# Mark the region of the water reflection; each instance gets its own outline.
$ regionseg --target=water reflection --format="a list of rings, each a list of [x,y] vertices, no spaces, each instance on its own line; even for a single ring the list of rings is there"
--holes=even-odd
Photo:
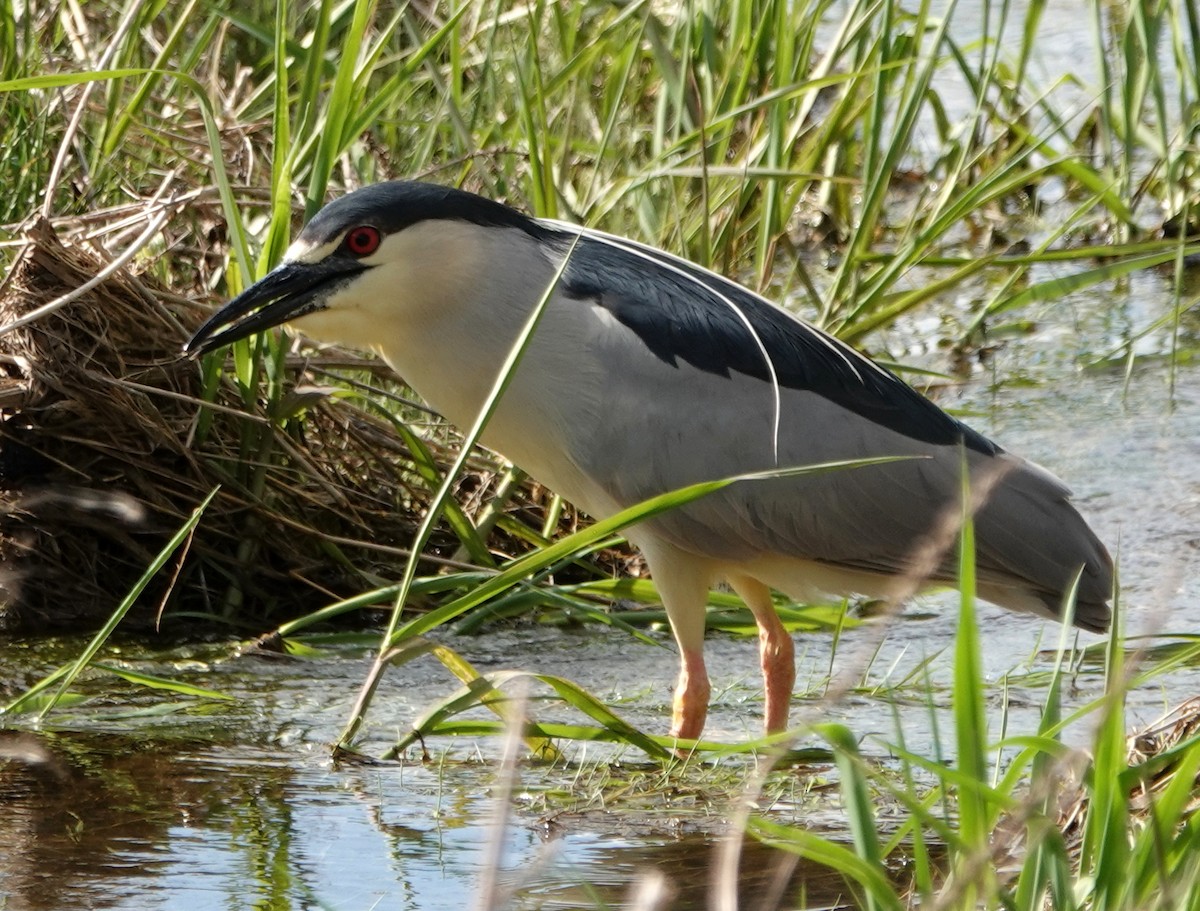
[[[166,861],[160,854],[172,828],[209,815],[211,785],[181,774],[177,754],[134,741],[60,735],[4,734],[6,762],[0,766],[0,841],[7,849],[0,855],[0,886],[7,898],[7,909],[48,909],[119,906],[125,887],[110,891],[107,883],[157,875]]]
[[[44,911],[80,908],[369,908],[381,903],[390,908],[467,907],[471,901],[487,836],[494,765],[458,764],[451,775],[436,765],[337,769],[315,752],[307,756],[194,742],[57,733],[4,735],[0,771],[0,891],[6,911]],[[686,825],[679,836],[602,836],[586,825],[546,827],[531,819],[508,826],[502,880],[514,908],[568,908],[617,906],[645,870],[657,870],[669,881],[675,909],[705,908],[712,888],[715,842],[711,832]],[[746,908],[777,908],[779,896],[803,892],[816,907],[839,907],[847,897],[839,877],[796,866],[794,858],[752,843],[744,845],[739,886]]]
[[[708,836],[692,835],[666,841],[642,841],[635,844],[602,840],[586,847],[574,846],[575,863],[562,862],[541,883],[521,888],[514,903],[519,908],[562,909],[618,907],[626,900],[635,881],[653,872],[664,876],[672,909],[706,909],[712,907],[717,848]],[[812,909],[855,907],[844,879],[826,869],[800,863],[798,857],[752,842],[743,845],[737,883],[738,907],[760,911],[797,907]],[[805,897],[800,905],[794,901],[799,894]]]

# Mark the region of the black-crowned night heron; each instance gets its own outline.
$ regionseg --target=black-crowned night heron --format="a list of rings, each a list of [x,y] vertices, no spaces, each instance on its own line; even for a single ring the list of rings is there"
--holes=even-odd
[[[187,344],[192,356],[287,321],[314,339],[375,350],[437,411],[462,427],[473,424],[525,322],[553,284],[541,321],[481,440],[593,516],[605,517],[654,495],[699,482],[785,467],[889,456],[908,458],[841,471],[740,482],[630,528],[627,537],[642,550],[682,652],[671,733],[691,739],[701,734],[710,690],[702,652],[708,591],[723,579],[741,596],[759,624],[767,731],[784,729],[794,677],[792,641],[772,607],[772,588],[796,599],[853,593],[891,600],[907,591],[923,545],[960,507],[964,460],[974,478],[990,478],[990,487],[975,517],[977,589],[981,597],[1008,608],[1056,618],[1077,579],[1074,624],[1098,632],[1108,626],[1112,570],[1109,554],[1070,502],[1068,489],[1049,472],[1006,451],[950,416],[873,361],[736,283],[664,252],[624,239],[530,216],[467,192],[400,180],[366,187],[326,205],[304,228],[278,267],[207,321]],[[954,584],[954,560],[934,559],[929,582]]]

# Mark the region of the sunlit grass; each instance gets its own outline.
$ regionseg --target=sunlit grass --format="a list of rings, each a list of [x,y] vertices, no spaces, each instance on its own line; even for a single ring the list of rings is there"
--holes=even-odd
[[[136,4],[69,17],[37,4],[0,10],[0,137],[12,166],[0,222],[15,223],[40,209],[73,218],[170,189],[209,188],[208,202],[185,208],[143,266],[182,293],[232,295],[279,260],[298,222],[343,188],[398,175],[465,185],[531,211],[637,237],[759,286],[846,339],[861,342],[965,289],[988,289],[953,343],[974,346],[988,324],[1146,269],[1168,267],[1182,290],[1185,261],[1196,254],[1194,109],[1200,98],[1194,50],[1200,23],[1191,4],[1093,4],[1099,83],[1084,109],[1061,109],[1056,85],[1038,85],[1031,70],[1048,4],[986,3],[978,42],[962,45],[954,36],[955,4],[763,0],[679,5],[592,2],[381,7],[359,0],[345,4]],[[899,729],[881,764],[845,723],[808,726],[832,754],[850,838],[837,840],[757,814],[747,824],[754,836],[840,870],[865,907],[1144,908],[1194,905],[1200,852],[1188,806],[1200,751],[1191,739],[1172,749],[1176,777],[1144,809],[1132,796],[1164,759],[1129,762],[1122,700],[1126,687],[1196,659],[1193,642],[1151,657],[1128,680],[1119,631],[1108,646],[1106,697],[1064,719],[1060,699],[1073,656],[1063,640],[1052,667],[1022,681],[1045,692],[1038,728],[991,739],[972,596],[968,536],[959,632],[952,658],[953,739],[937,757],[908,750]],[[564,744],[616,743],[670,766],[677,744],[632,726],[601,698],[556,675],[478,673],[460,652],[426,637],[532,614],[613,625],[615,635],[639,636],[661,613],[607,608],[613,598],[652,604],[651,582],[558,577],[613,541],[625,523],[683,501],[692,491],[572,534],[560,534],[556,502],[532,523],[508,510],[519,474],[474,512],[450,496],[467,456],[445,458],[444,431],[413,428],[403,407],[353,391],[342,404],[386,414],[409,448],[412,472],[434,504],[414,554],[437,525],[458,543],[460,564],[424,576],[400,559],[376,588],[278,625],[277,645],[302,660],[345,645],[317,629],[358,612],[391,610],[374,669],[342,740],[351,744],[386,667],[432,653],[447,670],[448,690],[391,750],[396,756],[422,738],[491,734],[514,721],[504,689],[519,677],[554,691],[563,714],[534,721],[525,732],[533,753],[559,763]],[[247,421],[231,480],[253,497],[266,497],[266,475],[283,460],[278,431],[301,434],[305,410],[286,362],[287,342],[264,336],[202,364],[208,389],[227,383],[266,424]],[[122,617],[133,595],[81,657],[5,708],[12,716],[82,698],[69,689]],[[834,636],[849,622],[841,607],[780,605],[790,628]],[[868,689],[872,698],[942,698],[921,668]],[[696,743],[692,770],[715,758],[769,755],[781,742]],[[713,593],[713,624],[739,631],[753,629],[728,596]],[[1070,779],[1085,803],[1070,831],[1060,824],[1057,795]],[[1065,722],[1092,721],[1091,759],[1061,742]],[[1142,332],[1171,330],[1195,303],[1180,290],[1171,313],[1156,314]],[[230,622],[247,608],[232,577],[214,613]],[[895,831],[881,831],[876,806],[884,798],[907,814]],[[252,567],[266,544],[249,528],[235,555]],[[488,544],[496,526],[528,547],[501,554]],[[148,579],[199,520],[199,513],[147,572]],[[965,104],[942,89],[949,82],[966,86]],[[165,681],[125,674],[137,686],[163,686]],[[467,714],[480,704],[496,713],[496,721]],[[196,446],[205,445],[207,415],[197,423]]]
[[[932,756],[906,748],[899,723],[899,741],[882,743],[899,764],[873,762],[847,728],[837,723],[815,726],[834,751],[851,843],[752,813],[747,829],[763,841],[840,872],[854,893],[854,905],[870,908],[934,907],[939,908],[1167,908],[1188,905],[1200,894],[1200,848],[1192,798],[1200,757],[1200,738],[1194,734],[1194,716],[1176,722],[1182,733],[1174,743],[1168,734],[1162,753],[1137,755],[1126,739],[1125,693],[1131,682],[1120,645],[1119,615],[1106,655],[1107,683],[1102,697],[1064,716],[1061,701],[1069,666],[1066,630],[1049,674],[1037,731],[1008,731],[993,740],[984,695],[988,687],[979,662],[980,632],[973,615],[969,534],[962,540],[964,587],[956,641],[952,691],[953,752]],[[1088,751],[1067,745],[1061,737],[1068,724],[1093,730]],[[903,808],[888,815],[900,822],[883,828],[875,817],[880,806]]]

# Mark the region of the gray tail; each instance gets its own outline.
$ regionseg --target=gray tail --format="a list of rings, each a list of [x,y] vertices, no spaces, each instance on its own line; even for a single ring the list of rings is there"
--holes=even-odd
[[[1052,617],[1061,618],[1063,600],[1079,575],[1073,623],[1077,627],[1100,634],[1108,630],[1111,620],[1110,602],[1113,584],[1113,563],[1105,547],[1071,503],[1069,490],[1058,479],[1037,465],[1006,456],[1015,462],[999,481],[976,517],[977,562],[981,580],[989,576],[1015,584],[1036,595]]]

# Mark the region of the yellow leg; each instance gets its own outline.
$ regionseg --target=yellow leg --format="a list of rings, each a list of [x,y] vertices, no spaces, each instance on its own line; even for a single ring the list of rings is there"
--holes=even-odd
[[[681,667],[674,695],[672,721],[670,736],[687,739],[699,739],[705,724],[711,689],[704,662],[702,649],[688,649],[681,652]]]
[[[728,581],[753,614],[759,629],[760,661],[764,682],[765,705],[764,712],[764,727],[767,734],[783,731],[787,728],[791,697],[795,680],[794,643],[775,611],[769,588],[760,582],[747,576],[731,576]]]
[[[710,686],[703,656],[707,598],[712,572],[708,561],[647,536],[635,541],[642,550],[671,625],[680,653],[681,666],[674,697],[671,736],[690,739],[698,739],[704,727],[710,694]]]

